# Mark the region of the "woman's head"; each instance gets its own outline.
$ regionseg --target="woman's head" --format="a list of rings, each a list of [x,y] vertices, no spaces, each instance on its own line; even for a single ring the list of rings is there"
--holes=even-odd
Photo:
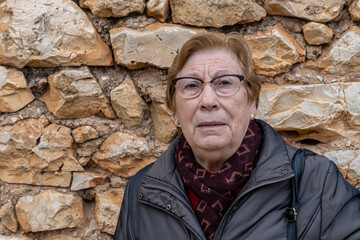
[[[190,57],[197,52],[207,49],[214,48],[221,49],[225,49],[235,54],[237,62],[243,73],[245,79],[248,83],[247,89],[249,100],[255,102],[256,106],[258,105],[260,89],[261,89],[260,81],[253,70],[251,51],[248,45],[240,33],[232,33],[226,34],[210,32],[201,33],[194,36],[185,43],[174,60],[173,63],[168,72],[167,79],[167,85],[166,102],[168,107],[174,112],[176,112],[175,100],[175,87],[172,83],[172,80],[177,77],[179,73],[182,69],[189,58]]]
[[[252,69],[251,53],[246,43],[240,35],[235,33],[226,35],[215,33],[203,33],[192,38],[184,45],[175,59],[168,75],[168,88],[167,99],[169,107],[175,112],[175,117],[179,122],[183,133],[192,150],[197,161],[205,168],[209,170],[215,170],[238,149],[244,137],[248,127],[251,115],[256,115],[258,97],[260,89],[260,84]]]

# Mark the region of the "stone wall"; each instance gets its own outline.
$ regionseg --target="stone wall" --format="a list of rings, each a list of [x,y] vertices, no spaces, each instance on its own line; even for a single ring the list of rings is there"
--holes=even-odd
[[[114,232],[126,182],[136,171],[155,160],[164,150],[178,132],[171,114],[164,104],[167,70],[181,45],[194,34],[205,31],[242,32],[252,48],[255,71],[262,76],[263,89],[261,95],[258,117],[268,122],[292,145],[309,148],[334,160],[350,183],[360,189],[360,0],[287,0],[215,0],[209,1],[179,0],[0,0],[0,239],[42,239],[46,240],[89,239],[111,239]]]

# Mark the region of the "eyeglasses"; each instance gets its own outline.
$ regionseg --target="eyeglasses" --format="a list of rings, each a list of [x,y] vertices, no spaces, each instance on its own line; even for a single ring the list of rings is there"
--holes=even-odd
[[[174,85],[177,92],[180,96],[187,99],[194,98],[198,96],[202,93],[205,85],[209,83],[216,95],[224,97],[229,97],[235,95],[239,91],[242,79],[243,81],[245,76],[234,74],[225,75],[219,76],[213,79],[209,82],[205,82],[199,78],[191,77],[182,77],[176,78],[172,80],[172,84]]]

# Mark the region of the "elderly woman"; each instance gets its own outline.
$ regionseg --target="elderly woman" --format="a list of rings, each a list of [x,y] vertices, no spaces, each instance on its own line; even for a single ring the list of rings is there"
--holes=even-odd
[[[299,186],[299,210],[297,214],[293,211],[291,217],[284,215],[290,204],[293,191],[291,184],[294,173],[291,163],[296,149],[287,145],[279,135],[265,122],[255,119],[261,85],[253,70],[251,53],[244,39],[238,34],[201,33],[193,37],[183,45],[169,70],[168,77],[167,104],[175,113],[175,118],[183,133],[175,139],[157,161],[141,170],[128,182],[114,239],[165,240],[171,239],[182,240],[188,239],[195,240],[232,240],[236,239],[257,240],[278,240],[290,238],[315,240],[316,239],[360,239],[360,192],[344,180],[334,163],[319,155],[306,157]],[[293,232],[289,232],[289,222],[294,222],[297,227],[297,237],[293,237]]]

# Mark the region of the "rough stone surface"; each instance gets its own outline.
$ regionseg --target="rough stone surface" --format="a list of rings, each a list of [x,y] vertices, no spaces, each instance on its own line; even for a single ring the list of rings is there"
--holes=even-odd
[[[169,14],[169,0],[149,0],[146,4],[146,10],[148,15],[151,16],[155,17],[161,21],[162,22],[164,22],[167,18]]]
[[[346,180],[350,182],[354,186],[360,183],[360,150],[342,150],[340,151],[332,151],[325,154],[325,156],[334,161],[339,168]]]
[[[149,147],[146,139],[130,134],[121,132],[117,132],[110,136],[101,146],[99,151],[95,153],[92,158],[100,167],[113,173],[119,176],[128,178],[132,176],[139,170],[145,166],[149,164],[155,160],[155,158],[151,156]]]
[[[265,0],[265,9],[269,15],[277,15],[295,17],[317,22],[328,22],[334,20],[339,14],[345,4],[345,0],[320,0],[316,1],[306,0],[290,0],[286,1],[280,0]]]
[[[0,235],[0,239],[3,240],[32,240],[32,238],[30,238],[23,236],[10,236]]]
[[[355,21],[360,21],[360,0],[354,0],[350,6],[349,8],[349,12],[351,16],[351,18]]]
[[[98,185],[104,184],[108,179],[108,176],[103,174],[88,172],[74,172],[73,175],[72,184],[70,189],[73,191],[77,191],[80,190],[94,187]]]
[[[81,238],[75,237],[68,235],[55,235],[57,236],[53,236],[45,238],[43,239],[45,240],[81,240]]]
[[[96,221],[101,231],[108,233],[112,235],[115,233],[116,226],[118,219],[121,206],[123,198],[124,190],[123,188],[117,188],[115,189],[111,189],[104,193],[96,195],[96,199],[95,214]]]
[[[170,67],[174,57],[184,43],[192,36],[199,32],[203,32],[205,30],[188,28],[177,25],[169,24],[164,24],[154,23],[143,29],[135,30],[126,27],[111,29],[110,32],[111,41],[115,57],[115,60],[117,64],[125,66],[130,69],[138,69],[147,66],[154,66],[165,69]]]
[[[258,113],[258,117],[263,119],[278,131],[296,131],[299,135],[297,140],[308,139],[312,139],[326,143],[338,138],[356,135],[356,131],[346,131],[346,127],[351,121],[355,128],[360,128],[359,121],[360,109],[355,107],[355,102],[360,102],[360,83],[335,83],[333,84],[325,84],[301,86],[264,86],[261,92]],[[342,117],[349,114],[349,119]],[[354,92],[358,93],[349,97]],[[350,102],[347,97],[351,98]],[[356,123],[353,119],[357,119]]]
[[[34,100],[34,97],[27,85],[26,80],[22,72],[10,69],[0,66],[0,112],[15,112],[24,107],[32,101]]]
[[[178,0],[170,0],[173,22],[182,24],[206,27],[215,27],[219,28],[228,25],[233,25],[238,23],[243,24],[258,21],[262,19],[266,16],[266,11],[253,0],[241,0],[237,1],[229,0],[207,1],[187,0],[188,1]]]
[[[6,182],[13,183],[20,183],[38,185],[46,185],[64,187],[70,187],[71,171],[83,171],[82,167],[76,160],[73,148],[73,142],[70,129],[65,127],[54,124],[49,125],[49,122],[43,117],[36,119],[30,119],[21,121],[11,126],[0,127],[0,160],[0,179]]]
[[[24,232],[36,232],[45,231],[68,228],[81,227],[85,224],[85,218],[83,210],[83,201],[78,195],[71,193],[61,193],[51,189],[47,190],[42,190],[37,196],[24,196],[19,198],[16,207],[16,214],[20,224]]]
[[[89,126],[83,126],[73,130],[72,133],[74,137],[75,142],[79,143],[83,143],[89,140],[98,138],[99,136],[98,132],[93,127]]]
[[[17,232],[19,227],[19,225],[16,218],[13,204],[10,202],[9,202],[0,207],[0,220],[3,225],[8,229],[13,232]]]
[[[130,14],[131,13],[143,13],[145,6],[145,0],[89,0],[82,0],[81,5],[90,9],[93,14],[100,17],[124,17]]]
[[[166,104],[162,103],[152,102],[150,109],[151,109],[151,114],[154,126],[155,132],[156,137],[161,141],[165,143],[168,143],[174,139],[178,132],[178,130],[175,124],[172,112],[166,107]]]
[[[21,0],[17,1],[9,0],[5,0],[0,2],[0,64],[9,65],[21,68],[25,66],[40,67],[67,66],[78,66],[82,64],[93,65],[107,66],[112,64],[112,56],[109,48],[101,39],[84,12],[71,0],[51,0],[47,1],[39,0]]]
[[[129,75],[127,75],[122,83],[111,91],[110,96],[112,105],[115,111],[117,116],[122,119],[123,123],[128,127],[134,127],[140,125],[144,115],[144,113],[147,108],[147,106],[143,99],[140,97]]]
[[[317,61],[307,62],[306,65],[308,67],[318,69],[323,73],[334,74],[340,74],[338,75],[346,74],[350,72],[360,72],[360,27],[354,26],[347,31],[322,54]]]
[[[114,113],[107,98],[102,91],[98,83],[87,67],[85,67],[78,69],[66,69],[49,76],[49,87],[46,93],[41,98],[45,103],[50,111],[58,118],[78,118],[87,117],[96,114],[102,114],[109,118],[115,118]]]
[[[323,44],[328,43],[332,40],[333,33],[332,29],[323,24],[314,22],[311,22],[306,24],[302,27],[302,29],[306,42],[311,45],[319,45]]]
[[[305,52],[291,35],[284,31],[280,25],[276,25],[268,28],[266,32],[261,32],[254,35],[249,35],[245,37],[249,44],[252,51],[253,57],[254,68],[256,73],[266,76],[274,76],[288,71],[294,63],[301,62],[305,61]]]

